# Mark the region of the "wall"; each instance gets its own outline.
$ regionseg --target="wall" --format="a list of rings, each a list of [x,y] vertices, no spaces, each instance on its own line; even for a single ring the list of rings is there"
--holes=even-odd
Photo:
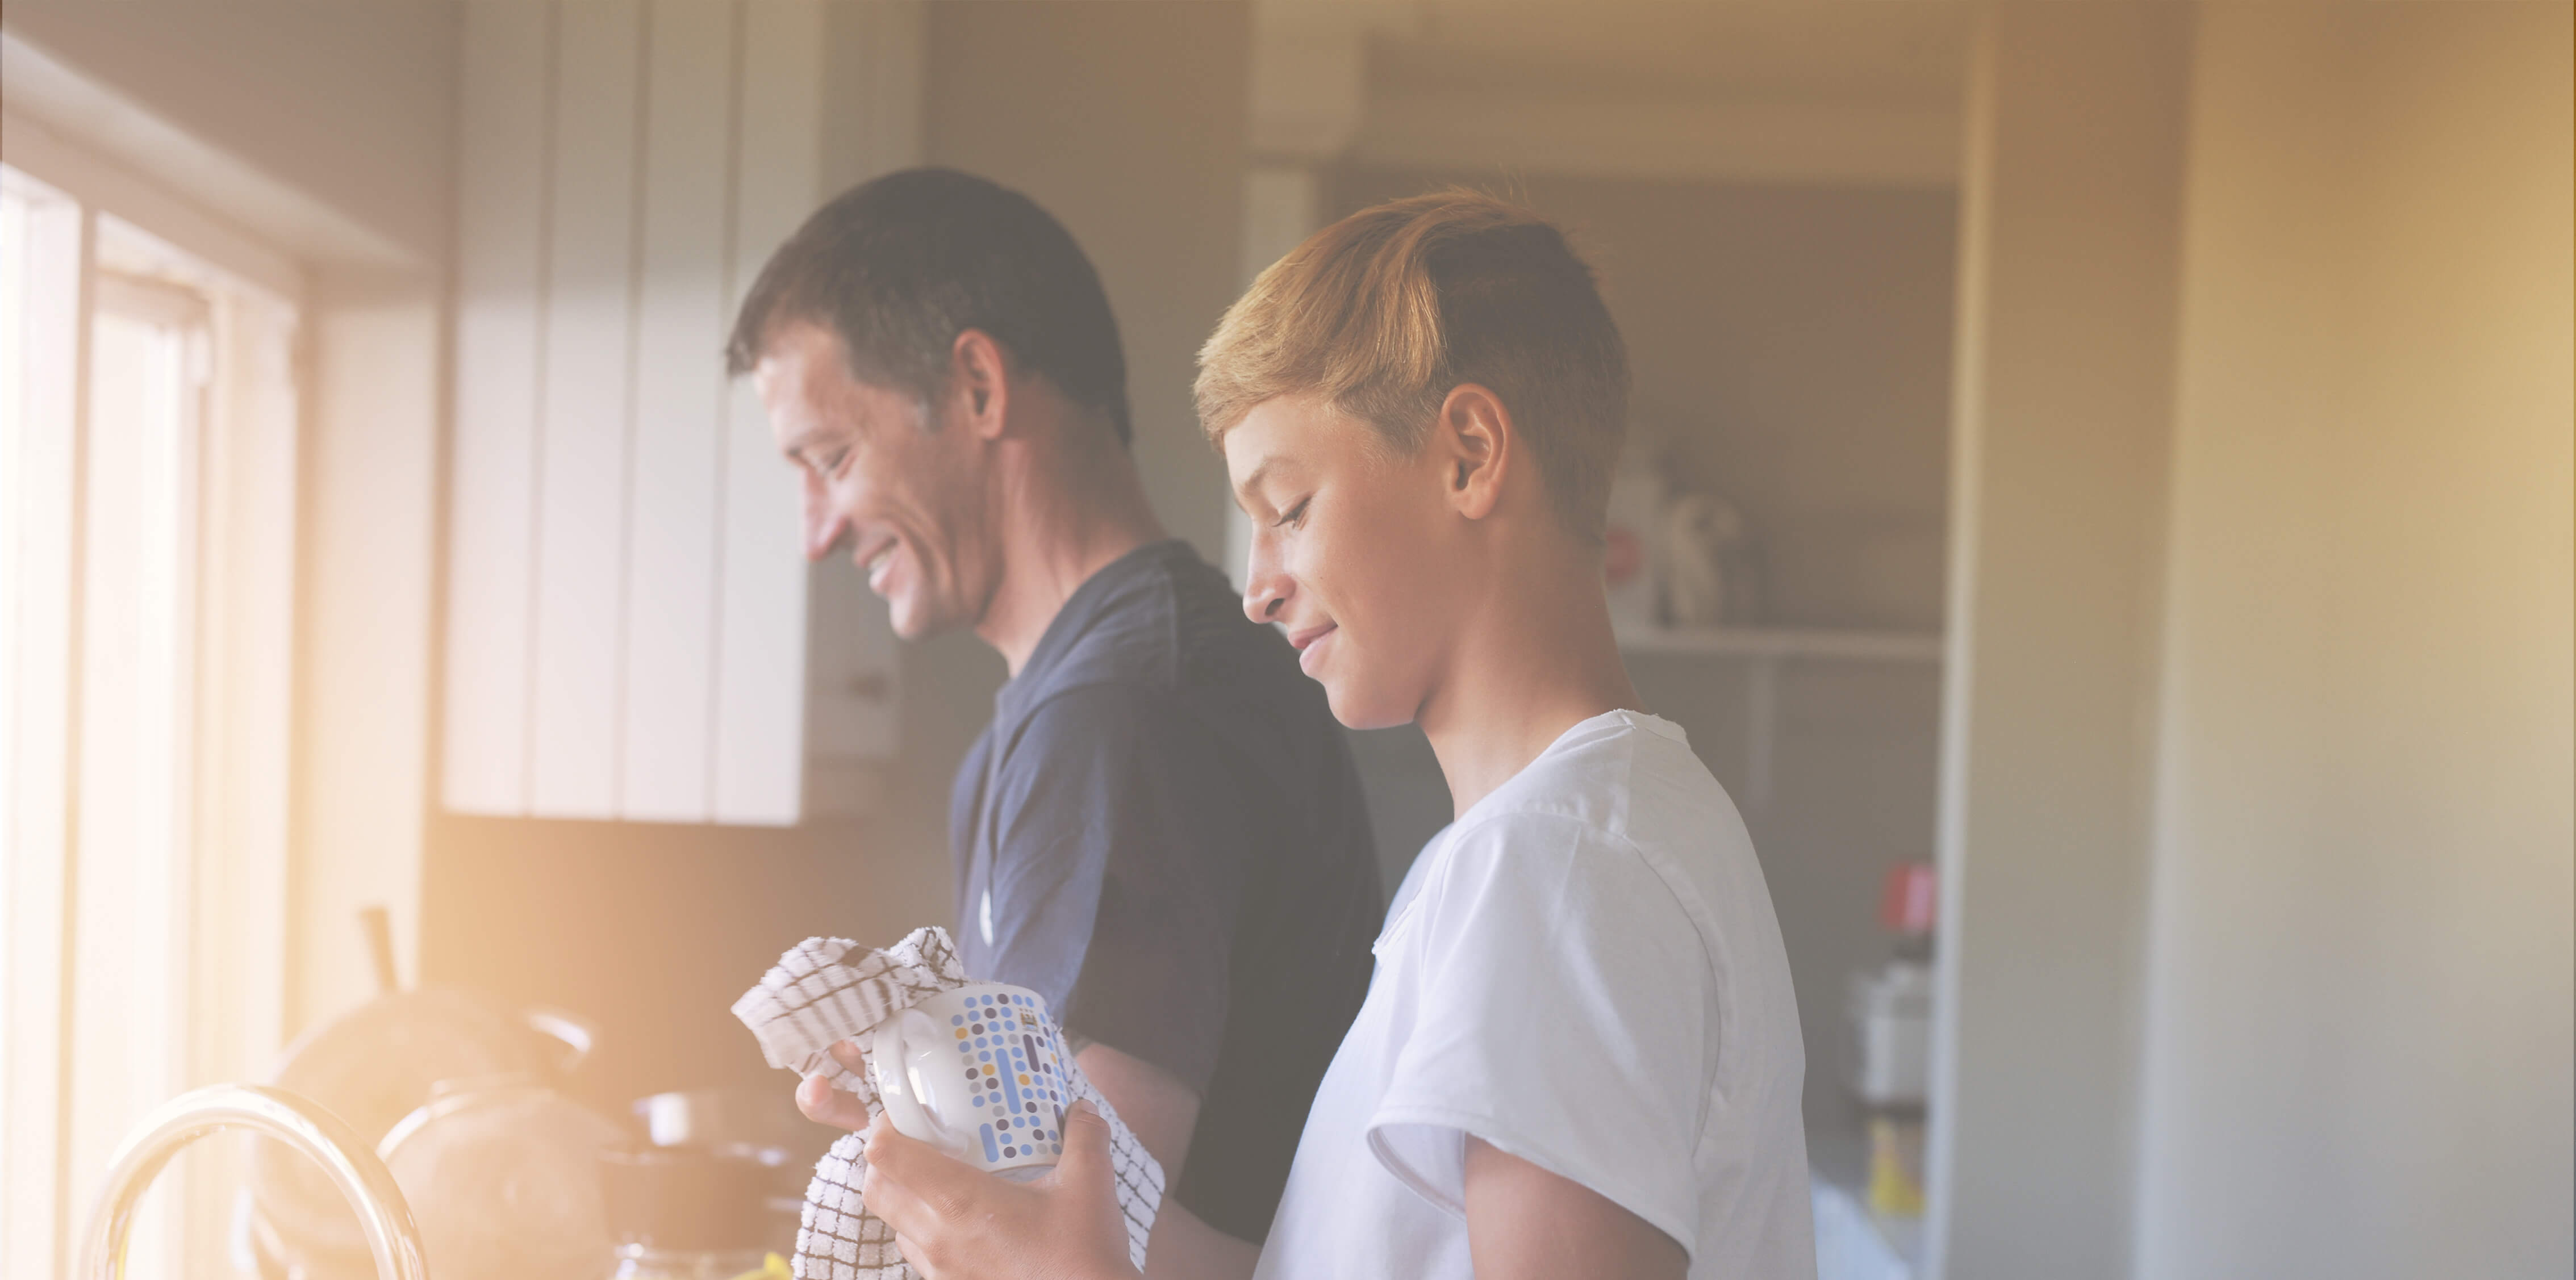
[[[2136,1275],[2201,1280],[2288,1275],[2546,1277],[2576,1270],[2571,1230],[2576,945],[2571,945],[2571,791],[2571,470],[2571,28],[2565,5],[2207,8],[2197,39],[2176,431]]]
[[[371,904],[389,907],[404,976],[416,973],[430,728],[429,702],[445,320],[440,291],[417,274],[349,270],[318,274],[308,296],[307,426],[300,469],[295,758],[286,1030],[290,1036],[376,994],[358,910]]]
[[[2134,1059],[2157,587],[2171,393],[2174,299],[2190,11],[2169,5],[2026,5],[1987,10],[1970,81],[1967,162],[1963,177],[1948,629],[1940,777],[1941,927],[1926,1244],[1934,1274],[1985,1280],[2123,1274],[2128,1258]]]
[[[7,27],[131,99],[145,111],[207,141],[267,176],[319,200],[414,264],[434,265],[445,260],[452,207],[450,188],[456,6],[439,0],[378,0],[362,5],[313,4],[294,0],[231,0],[215,5],[158,0],[10,0]],[[309,245],[278,245],[305,257]]]
[[[1135,454],[1149,494],[1167,528],[1213,560],[1223,555],[1226,496],[1222,463],[1200,437],[1191,396],[1196,350],[1236,295],[1250,26],[1245,5],[1172,0],[1068,4],[1046,0],[999,0],[936,9],[931,27],[927,153],[930,161],[979,173],[1028,194],[1065,224],[1099,271],[1116,316],[1127,353]]]

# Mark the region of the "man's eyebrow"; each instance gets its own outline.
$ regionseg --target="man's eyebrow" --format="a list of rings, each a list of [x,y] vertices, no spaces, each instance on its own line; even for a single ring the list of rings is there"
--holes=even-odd
[[[784,456],[793,461],[806,465],[813,465],[812,460],[807,457],[807,452],[824,441],[818,440],[819,431],[809,430],[784,444],[781,451]]]

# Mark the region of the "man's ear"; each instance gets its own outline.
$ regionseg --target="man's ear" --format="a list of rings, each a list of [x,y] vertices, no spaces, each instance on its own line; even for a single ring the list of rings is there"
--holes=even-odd
[[[1517,463],[1517,431],[1500,396],[1479,384],[1464,383],[1449,391],[1436,416],[1429,448],[1442,464],[1448,501],[1454,511],[1472,520],[1489,516],[1499,501],[1505,480]]]
[[[962,329],[952,344],[949,375],[952,401],[958,417],[981,439],[998,439],[1007,425],[1010,391],[1004,352],[992,337],[979,329]]]

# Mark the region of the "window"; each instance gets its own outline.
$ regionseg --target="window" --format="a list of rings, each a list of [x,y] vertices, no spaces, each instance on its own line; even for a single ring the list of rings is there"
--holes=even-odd
[[[291,611],[294,452],[293,306],[56,187],[0,166],[0,1273],[67,1275],[111,1157],[142,1115],[190,1086],[261,1075],[275,1050],[283,907],[286,678]],[[154,1196],[132,1242],[131,1273],[141,1278],[223,1276],[231,1151],[173,1166],[178,1182]]]

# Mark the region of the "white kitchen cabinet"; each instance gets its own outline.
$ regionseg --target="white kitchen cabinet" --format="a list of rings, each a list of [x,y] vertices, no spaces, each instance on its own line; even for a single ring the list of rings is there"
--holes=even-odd
[[[809,573],[801,560],[795,487],[747,382],[727,382],[720,354],[735,306],[768,255],[820,201],[825,64],[834,38],[866,42],[859,73],[898,81],[919,56],[918,22],[835,20],[821,0],[477,0],[464,8],[443,760],[444,804],[459,813],[785,825],[800,818],[807,768],[838,780],[894,749],[896,651],[880,604],[835,596],[809,619],[809,591],[852,586]],[[907,162],[909,119],[865,130],[880,168]]]

